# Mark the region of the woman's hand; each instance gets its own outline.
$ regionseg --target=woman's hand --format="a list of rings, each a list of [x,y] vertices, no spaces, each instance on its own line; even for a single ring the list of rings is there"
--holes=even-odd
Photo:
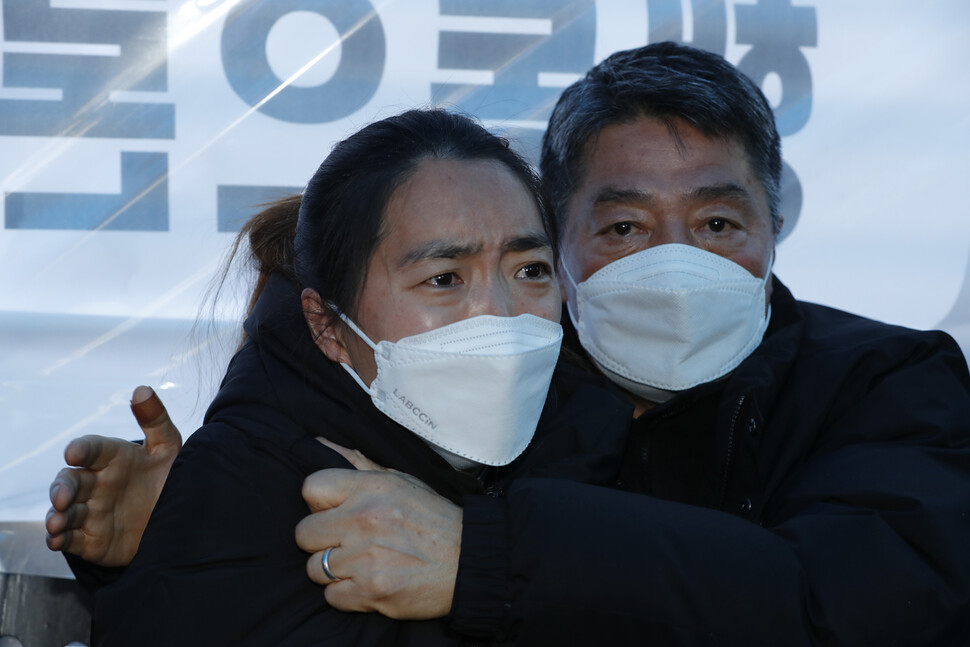
[[[445,616],[450,611],[460,550],[462,510],[414,477],[376,465],[361,453],[318,439],[342,455],[359,471],[328,469],[311,474],[304,482],[303,495],[313,513],[301,521],[296,528],[297,542],[303,550],[312,553],[307,566],[308,575],[315,582],[326,585],[325,596],[331,606],[344,611],[375,611],[394,619],[427,619]],[[329,569],[340,580],[334,581],[323,572],[322,561],[324,550],[332,547],[328,560]]]
[[[70,467],[61,470],[50,486],[51,508],[46,518],[47,544],[50,549],[72,553],[90,562],[104,566],[126,566],[134,555],[172,464],[182,445],[180,433],[171,421],[163,404],[151,388],[139,385],[132,395],[132,411],[145,435],[144,446],[121,439],[91,435],[72,440],[65,450],[65,460]]]

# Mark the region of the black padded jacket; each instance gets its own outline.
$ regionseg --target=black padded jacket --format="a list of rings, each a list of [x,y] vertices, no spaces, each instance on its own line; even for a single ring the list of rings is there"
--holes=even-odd
[[[97,592],[93,634],[95,645],[217,646],[222,645],[422,645],[461,644],[464,640],[443,621],[399,622],[376,614],[344,613],[327,606],[322,587],[309,581],[305,570],[308,557],[295,543],[294,528],[309,511],[300,494],[304,478],[315,470],[351,466],[314,438],[319,435],[365,453],[371,460],[417,476],[456,503],[465,495],[503,487],[512,478],[523,475],[614,483],[630,419],[630,405],[617,393],[577,367],[559,366],[535,437],[526,453],[506,468],[488,468],[474,476],[453,469],[421,440],[383,415],[344,371],[327,360],[313,343],[302,315],[298,289],[281,277],[273,277],[245,326],[249,338],[231,363],[219,393],[206,414],[204,425],[188,439],[173,467],[133,562],[115,582]]]
[[[633,426],[623,472],[624,491],[526,478],[516,482],[502,499],[466,495],[461,558],[451,624],[462,633],[526,645],[730,645],[788,647],[815,645],[970,645],[970,381],[963,355],[952,339],[942,332],[919,332],[880,323],[829,308],[795,301],[787,289],[774,278],[771,325],[761,346],[728,377],[682,394],[642,415]]]

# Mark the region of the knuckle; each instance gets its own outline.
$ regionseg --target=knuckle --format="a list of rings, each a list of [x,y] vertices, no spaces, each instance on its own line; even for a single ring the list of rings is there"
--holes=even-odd
[[[375,597],[384,597],[389,594],[393,586],[392,578],[380,571],[374,574],[370,579],[368,588]]]

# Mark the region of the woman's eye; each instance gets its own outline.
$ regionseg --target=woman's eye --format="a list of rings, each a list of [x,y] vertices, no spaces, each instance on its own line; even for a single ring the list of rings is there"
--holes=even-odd
[[[527,265],[520,269],[516,274],[516,278],[533,279],[539,279],[547,277],[551,274],[550,268],[546,263],[536,262]]]
[[[427,283],[436,287],[450,287],[461,282],[453,271],[435,276],[427,280]]]

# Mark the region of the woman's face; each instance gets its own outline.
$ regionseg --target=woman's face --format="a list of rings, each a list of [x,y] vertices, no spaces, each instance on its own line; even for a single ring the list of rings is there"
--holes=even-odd
[[[493,161],[461,161],[433,159],[421,162],[412,176],[393,193],[385,212],[383,239],[372,256],[358,304],[355,322],[375,344],[380,340],[394,341],[479,315],[515,316],[526,313],[559,322],[561,301],[553,269],[552,247],[529,191],[503,164]],[[331,330],[332,343],[320,346],[331,359],[349,364],[367,384],[377,375],[372,349],[346,326],[336,325]]]

